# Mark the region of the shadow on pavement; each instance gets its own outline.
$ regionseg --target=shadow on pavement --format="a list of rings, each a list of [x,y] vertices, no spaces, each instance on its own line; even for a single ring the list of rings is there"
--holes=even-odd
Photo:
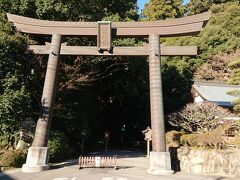
[[[15,179],[1,172],[0,173],[0,180],[15,180]]]
[[[78,160],[71,160],[66,162],[55,164],[51,164],[50,169],[50,170],[57,169],[65,167],[78,165]]]
[[[126,150],[118,151],[108,150],[110,151],[105,151],[97,152],[86,154],[86,156],[114,156],[118,158],[130,158],[145,157],[145,155],[144,154],[140,152],[130,151]],[[78,165],[78,159],[73,159],[75,160],[70,160],[65,162],[59,163],[57,163],[51,164],[50,169],[51,170],[63,168],[63,167],[74,166]],[[125,169],[132,168],[135,166],[117,166],[117,170],[120,169]]]
[[[88,154],[88,155],[97,156],[116,156],[118,158],[130,158],[145,157],[145,155],[144,154],[140,152],[130,151],[125,150],[119,151],[107,150],[109,151],[96,152]]]
[[[116,170],[125,169],[134,168],[136,166],[117,166]]]
[[[84,167],[78,170],[85,169],[103,169],[101,170],[107,169],[114,170],[114,168],[104,167]],[[117,166],[115,170],[119,170],[122,169],[120,170],[132,168],[136,167],[134,166]]]

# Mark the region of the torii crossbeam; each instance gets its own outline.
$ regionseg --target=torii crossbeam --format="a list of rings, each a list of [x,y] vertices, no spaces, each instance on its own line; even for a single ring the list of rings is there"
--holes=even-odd
[[[23,172],[38,172],[49,168],[48,161],[48,151],[47,144],[50,128],[56,85],[56,81],[58,73],[59,61],[59,55],[82,55],[105,56],[149,56],[150,97],[151,111],[152,145],[152,151],[150,154],[150,167],[148,170],[149,173],[157,175],[172,174],[169,152],[166,151],[163,104],[162,93],[161,67],[160,56],[193,56],[197,55],[197,46],[160,46],[160,37],[173,37],[189,35],[197,35],[206,24],[210,16],[210,12],[200,14],[176,19],[171,19],[162,21],[148,22],[112,22],[108,21],[92,22],[72,22],[50,21],[36,19],[19,16],[11,14],[7,14],[9,22],[12,22],[17,31],[25,33],[33,34],[52,35],[52,42],[45,45],[29,45],[29,49],[36,54],[49,54],[49,56],[42,97],[41,114],[37,124],[34,141],[28,152],[27,160],[22,169]],[[149,44],[142,47],[112,47],[112,37],[149,37]],[[65,43],[61,43],[61,36],[97,36],[97,47],[87,46],[69,46]]]

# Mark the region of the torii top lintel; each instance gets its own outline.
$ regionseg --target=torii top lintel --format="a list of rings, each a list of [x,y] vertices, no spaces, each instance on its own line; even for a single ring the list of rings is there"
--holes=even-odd
[[[129,37],[140,36],[147,36],[154,33],[161,35],[159,36],[167,37],[189,35],[195,35],[199,33],[209,19],[210,15],[210,11],[205,13],[174,19],[169,19],[160,21],[146,22],[112,22],[111,28],[113,36],[125,36]],[[22,32],[33,34],[46,34],[50,35],[54,34],[67,35],[92,36],[96,36],[98,33],[97,25],[98,26],[97,22],[75,22],[51,21],[35,19],[16,15],[11,14],[7,14],[8,20],[13,23],[17,31]]]

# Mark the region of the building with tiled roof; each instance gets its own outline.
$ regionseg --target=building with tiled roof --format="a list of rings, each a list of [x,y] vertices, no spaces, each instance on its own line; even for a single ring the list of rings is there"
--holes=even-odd
[[[234,106],[233,103],[234,99],[236,99],[237,98],[233,96],[228,94],[228,92],[234,90],[239,90],[240,92],[240,86],[238,85],[229,85],[225,83],[221,82],[205,81],[195,81],[193,85],[192,86],[192,91],[193,99],[194,103],[199,103],[205,101],[212,102],[224,107],[232,108]]]

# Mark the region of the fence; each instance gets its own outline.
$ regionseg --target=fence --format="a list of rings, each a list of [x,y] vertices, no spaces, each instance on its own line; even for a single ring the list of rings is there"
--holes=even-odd
[[[112,168],[117,169],[116,162],[117,158],[115,157],[106,156],[102,157],[90,156],[80,156],[79,159],[79,169],[84,168],[91,168],[95,167],[100,168]]]

